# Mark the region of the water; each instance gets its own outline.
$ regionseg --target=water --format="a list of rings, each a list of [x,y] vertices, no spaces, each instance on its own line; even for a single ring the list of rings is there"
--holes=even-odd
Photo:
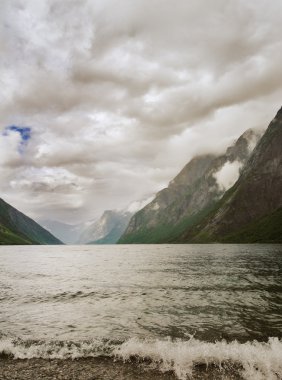
[[[197,364],[230,362],[240,369],[240,377],[248,379],[282,379],[282,257],[282,245],[129,245],[122,246],[38,246],[0,247],[0,351],[10,354],[17,358],[70,358],[106,355],[129,360],[134,356],[140,360],[148,359],[162,371],[171,370],[180,380],[193,375],[193,369]]]

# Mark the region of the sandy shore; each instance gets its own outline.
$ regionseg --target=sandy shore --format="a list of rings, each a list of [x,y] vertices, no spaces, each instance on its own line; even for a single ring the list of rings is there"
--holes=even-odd
[[[17,360],[6,358],[0,358],[0,379],[3,380],[91,380],[177,380],[173,373],[167,373],[163,374],[155,370],[146,370],[136,363],[134,364],[117,361],[113,362],[111,358],[90,358],[71,360],[51,360],[39,359]],[[240,380],[238,376],[221,372],[217,369],[213,368],[208,369],[200,367],[196,369],[193,379],[202,380]]]

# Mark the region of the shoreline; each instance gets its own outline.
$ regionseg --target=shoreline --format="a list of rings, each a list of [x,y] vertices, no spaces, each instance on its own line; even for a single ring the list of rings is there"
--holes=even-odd
[[[177,380],[178,378],[174,373],[170,372],[163,373],[157,370],[152,368],[147,364],[144,366],[135,360],[131,362],[125,362],[107,357],[68,359],[15,359],[7,357],[0,357],[0,376],[1,380],[29,380],[33,379],[38,380]],[[212,366],[199,365],[195,367],[195,371],[193,371],[193,376],[189,379],[202,380],[242,380],[237,371],[227,366],[225,369]]]

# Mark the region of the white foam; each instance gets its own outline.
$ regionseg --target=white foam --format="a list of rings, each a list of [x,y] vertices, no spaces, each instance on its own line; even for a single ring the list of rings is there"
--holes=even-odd
[[[275,380],[282,379],[282,341],[276,338],[270,338],[267,343],[249,342],[241,344],[236,341],[229,343],[222,341],[214,343],[202,342],[192,338],[188,341],[173,341],[169,339],[165,340],[143,341],[136,339],[131,339],[115,349],[115,355],[124,360],[130,360],[130,357],[135,356],[141,359],[150,359],[163,371],[173,371],[179,379],[184,380],[188,377],[192,378],[193,367],[197,364],[215,365],[221,367],[223,363],[230,362],[237,367],[242,367],[242,378],[248,380]]]
[[[205,342],[197,340],[192,337],[189,341],[167,339],[161,340],[141,340],[137,338],[133,338],[123,343],[111,342],[100,339],[82,342],[46,341],[25,341],[18,339],[1,338],[0,343],[0,354],[9,355],[16,359],[30,359],[34,358],[53,359],[73,359],[89,357],[110,356],[129,362],[133,356],[141,361],[149,359],[153,366],[163,372],[173,371],[179,380],[193,379],[193,370],[197,364],[214,365],[220,369],[226,363],[236,371],[241,370],[240,375],[244,380],[275,380],[282,379],[282,341],[277,338],[269,338],[268,343],[252,342],[240,343],[236,341],[231,342],[221,341],[214,343]]]

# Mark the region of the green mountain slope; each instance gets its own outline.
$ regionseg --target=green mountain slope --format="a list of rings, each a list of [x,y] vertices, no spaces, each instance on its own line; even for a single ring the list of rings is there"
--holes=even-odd
[[[51,234],[30,218],[26,216],[0,198],[0,245],[13,244],[63,244]]]
[[[256,220],[237,230],[235,233],[227,235],[221,240],[226,243],[234,243],[238,242],[243,243],[282,243],[282,208],[277,209],[277,210],[270,214],[257,219]]]

